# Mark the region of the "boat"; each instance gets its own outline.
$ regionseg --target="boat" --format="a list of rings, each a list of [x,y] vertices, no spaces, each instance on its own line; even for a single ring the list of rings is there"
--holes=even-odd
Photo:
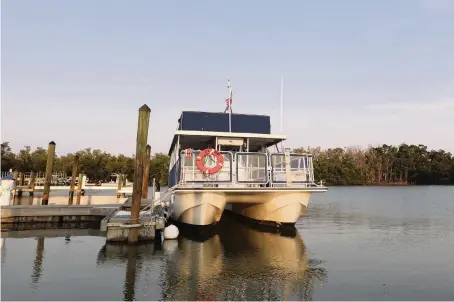
[[[226,101],[227,109],[223,112],[182,111],[168,153],[170,158],[169,169],[169,188],[163,199],[169,206],[172,220],[191,225],[208,226],[218,223],[225,209],[258,222],[277,226],[286,225],[294,225],[306,210],[312,193],[327,192],[327,187],[314,181],[313,154],[293,154],[290,149],[282,147],[287,137],[283,134],[271,134],[270,116],[264,115],[233,113],[231,107],[232,92],[229,84],[229,97]]]

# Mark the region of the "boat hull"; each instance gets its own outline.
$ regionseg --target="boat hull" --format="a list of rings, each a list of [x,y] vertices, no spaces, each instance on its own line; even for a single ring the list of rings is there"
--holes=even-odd
[[[188,191],[184,191],[176,190],[173,197],[171,215],[172,219],[181,222],[188,224],[202,226],[216,224],[220,219],[224,210],[226,203],[224,194],[220,192]]]
[[[217,223],[220,219],[224,210],[229,210],[235,213],[254,220],[274,223],[279,224],[295,224],[307,208],[311,194],[315,192],[322,192],[327,191],[322,189],[306,188],[259,188],[255,189],[247,188],[225,189],[220,188],[206,189],[183,188],[185,189],[176,189],[172,198],[172,219],[187,224],[203,226]]]
[[[226,209],[251,219],[280,224],[295,224],[298,219],[303,215],[307,208],[312,192],[265,192],[263,193],[255,194],[247,193],[239,195],[228,195],[227,198],[228,207]]]

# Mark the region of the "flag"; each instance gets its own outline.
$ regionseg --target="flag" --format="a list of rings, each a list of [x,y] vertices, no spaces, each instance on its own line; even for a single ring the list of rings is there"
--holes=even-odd
[[[227,112],[227,110],[231,109],[232,99],[232,93],[230,81],[229,82],[229,83],[227,87],[229,90],[229,97],[226,99],[225,100],[226,108],[224,112]]]
[[[226,110],[227,110],[229,109],[231,104],[232,104],[232,98],[230,97],[231,98],[227,98],[225,101],[226,106]]]

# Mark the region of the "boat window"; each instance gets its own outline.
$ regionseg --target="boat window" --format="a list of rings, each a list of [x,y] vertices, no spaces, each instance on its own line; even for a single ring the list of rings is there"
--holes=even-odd
[[[247,139],[237,138],[220,138],[218,137],[216,141],[217,141],[217,149],[220,151],[241,152],[246,152],[247,150]]]

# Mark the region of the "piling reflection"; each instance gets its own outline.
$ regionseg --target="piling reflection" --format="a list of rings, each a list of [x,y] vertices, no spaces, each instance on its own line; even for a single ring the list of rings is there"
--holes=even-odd
[[[156,243],[134,246],[107,244],[98,252],[97,265],[125,265],[124,300],[131,300],[138,296],[135,292],[140,274],[140,267],[147,262],[155,262],[154,268],[160,268],[161,300],[311,300],[314,287],[316,283],[322,284],[327,274],[320,261],[310,259],[301,237],[295,230],[282,234],[268,232],[228,219],[220,223],[214,232],[210,232],[201,237],[180,228],[180,237],[176,240],[163,241],[162,245]]]
[[[125,279],[123,292],[124,296],[124,301],[133,301],[135,293],[135,286],[137,275],[136,277],[137,269],[137,260],[138,250],[137,246],[127,246],[127,262]]]
[[[141,272],[142,265],[144,261],[152,261],[152,255],[154,254],[155,248],[154,244],[152,243],[137,245],[112,244],[106,243],[101,249],[98,254],[97,261],[97,265],[101,266],[105,264],[110,265],[108,266],[127,263],[126,264],[123,292],[123,301],[131,301],[135,300],[136,281]]]
[[[42,268],[44,256],[44,238],[37,238],[37,242],[35,255],[35,259],[33,265],[33,271],[31,276],[32,282],[35,288],[38,284],[39,284],[42,273]]]

